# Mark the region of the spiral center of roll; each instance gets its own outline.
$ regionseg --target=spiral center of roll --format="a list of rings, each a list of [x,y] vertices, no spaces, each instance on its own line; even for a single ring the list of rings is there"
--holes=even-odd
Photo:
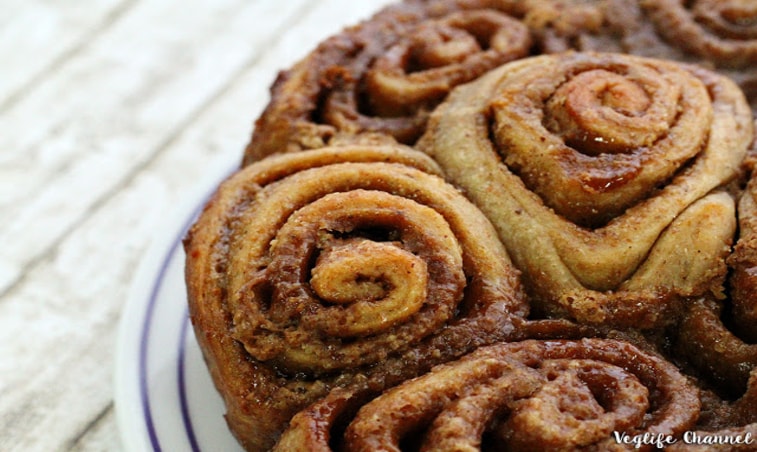
[[[500,52],[504,52],[521,47],[525,44],[525,38],[522,34],[518,23],[506,16],[490,11],[470,11],[451,15],[446,19],[424,27],[420,27],[411,39],[411,64],[406,68],[408,72],[425,69],[429,69],[461,63],[481,52],[491,49]]]
[[[376,242],[365,240],[356,240],[350,243],[331,248],[320,255],[313,270],[310,283],[312,288],[323,301],[342,305],[344,310],[344,323],[339,330],[340,335],[347,336],[374,334],[408,318],[421,309],[427,294],[427,265],[419,257],[390,243]]]
[[[753,1],[735,0],[699,0],[693,5],[693,10],[697,16],[709,16],[716,15],[723,21],[736,26],[754,26],[757,22],[757,5]]]
[[[513,430],[505,435],[523,449],[533,448],[544,441],[555,444],[564,444],[577,448],[594,444],[610,436],[613,430],[623,431],[641,423],[649,407],[648,390],[634,375],[619,367],[598,361],[586,359],[544,361],[542,369],[548,381],[535,395],[518,406],[503,428]],[[539,412],[539,416],[532,416],[532,412]],[[558,431],[555,425],[563,426]]]
[[[258,359],[275,362],[278,370],[285,373],[300,372],[308,374],[371,363],[432,334],[454,318],[458,304],[463,300],[466,280],[461,246],[445,216],[431,207],[393,193],[358,188],[313,195],[311,187],[346,188],[370,177],[368,184],[384,184],[404,167],[396,165],[386,168],[379,183],[372,165],[348,163],[318,178],[319,171],[302,172],[292,177],[309,184],[300,201],[292,204],[298,207],[279,214],[280,227],[273,239],[265,240],[270,248],[264,267],[254,271],[239,293],[247,297],[235,322],[249,331],[242,339],[248,351]],[[276,204],[286,204],[290,185],[272,186],[281,197]],[[264,217],[266,212],[257,211],[256,215]]]
[[[435,28],[423,28],[414,36],[410,52],[410,57],[406,69],[408,73],[462,62],[472,53],[480,52],[481,48],[475,38],[463,30],[441,25]]]
[[[699,0],[693,7],[692,12],[696,21],[724,37],[735,39],[752,39],[757,37],[757,5],[753,2],[737,0],[725,1],[706,0],[704,1]]]
[[[644,80],[643,84],[627,75],[615,73],[604,69],[596,69],[577,74],[558,88],[548,102],[545,120],[547,128],[556,134],[561,136],[566,143],[580,152],[590,155],[629,152],[639,148],[651,146],[667,130],[675,118],[675,102],[660,102],[656,82]]]
[[[637,85],[633,84],[629,86],[621,86],[616,83],[605,83],[598,85],[597,96],[600,100],[601,104],[613,109],[623,114],[630,116],[637,116],[643,113],[650,103],[645,91]]]
[[[385,118],[394,118],[419,114],[424,115],[446,96],[453,87],[469,81],[502,63],[528,54],[531,43],[530,34],[525,26],[513,18],[493,10],[479,11],[460,11],[436,20],[425,22],[411,30],[383,54],[374,60],[365,75],[363,93],[372,114]]]

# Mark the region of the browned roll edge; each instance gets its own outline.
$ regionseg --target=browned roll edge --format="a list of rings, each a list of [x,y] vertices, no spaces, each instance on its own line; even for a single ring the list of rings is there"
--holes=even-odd
[[[239,171],[221,186],[187,236],[185,246],[187,257],[186,275],[191,319],[213,379],[227,406],[227,423],[240,442],[251,451],[271,447],[292,415],[336,386],[352,386],[380,390],[482,345],[507,338],[514,334],[513,319],[528,314],[517,274],[489,222],[461,194],[438,177],[417,168],[435,173],[436,165],[423,154],[405,148],[352,146],[322,149],[271,157]],[[309,288],[303,293],[287,280],[289,272],[279,272],[275,267],[277,247],[287,235],[272,241],[277,228],[256,229],[256,221],[265,223],[278,208],[291,210],[296,221],[314,204],[348,195],[348,212],[360,207],[364,195],[373,200],[395,196],[419,207],[424,215],[446,222],[450,231],[437,239],[452,243],[452,251],[460,254],[460,269],[464,277],[460,289],[452,289],[452,281],[438,290],[456,295],[452,310],[444,308],[440,326],[414,328],[412,322],[422,322],[437,310],[435,300],[424,301],[413,315],[381,322],[377,331],[347,331],[345,340],[320,330],[297,329],[297,322],[310,322],[312,312],[366,304],[365,299],[315,305],[320,288]],[[322,253],[329,256],[331,241],[342,251],[357,241],[361,248],[366,241],[401,251],[407,226],[376,241],[373,231],[361,239],[344,236],[353,234],[347,229],[332,237],[317,234],[314,246],[324,246]],[[447,263],[434,259],[426,263],[430,275],[438,274]],[[375,287],[382,279],[361,282],[360,274],[352,276],[361,289]],[[323,268],[334,265],[304,258],[303,264]],[[301,196],[310,206],[289,205]],[[260,257],[251,251],[257,244],[265,249]],[[300,227],[285,218],[281,228]],[[301,301],[287,302],[300,294],[312,293]],[[329,194],[332,180],[338,181],[334,195]],[[306,310],[290,312],[302,302]],[[375,343],[379,346],[360,349],[362,344]],[[432,223],[414,226],[420,232]],[[264,281],[270,265],[271,283]],[[284,293],[286,303],[276,297]],[[365,206],[368,213],[375,207]]]

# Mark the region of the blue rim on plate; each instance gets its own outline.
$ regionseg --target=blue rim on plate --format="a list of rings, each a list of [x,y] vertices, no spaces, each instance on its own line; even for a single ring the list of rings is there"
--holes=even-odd
[[[181,239],[185,234],[200,209],[196,209],[192,216],[183,226],[179,235],[175,237],[169,251],[160,268],[147,304],[144,322],[141,333],[139,359],[139,377],[140,397],[146,427],[152,448],[156,452],[162,450],[160,439],[158,436],[153,418],[148,389],[147,366],[147,356],[154,309],[157,302],[157,295],[164,279],[172,256],[176,254],[181,243]],[[180,338],[178,346],[177,373],[177,385],[179,393],[180,413],[188,441],[193,452],[199,451],[187,403],[186,382],[184,365],[186,360],[185,354],[186,350],[185,343],[189,322],[188,313],[185,309],[184,314],[185,320],[181,323]]]
[[[216,177],[207,185],[205,190],[175,216],[169,217],[175,221],[158,234],[138,269],[129,298],[120,319],[114,383],[116,414],[123,447],[126,452],[163,451],[242,450],[226,426],[222,399],[213,386],[189,320],[183,275],[184,263],[183,238],[208,198],[208,193],[214,191],[220,179]]]

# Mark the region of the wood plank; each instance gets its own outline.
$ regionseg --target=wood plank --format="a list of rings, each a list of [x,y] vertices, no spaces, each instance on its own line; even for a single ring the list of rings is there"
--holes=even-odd
[[[0,23],[0,60],[7,69],[0,73],[0,113],[22,98],[35,85],[41,83],[81,49],[86,43],[95,39],[135,3],[127,0],[89,0],[85,2],[48,2],[37,0],[4,0],[1,8]]]
[[[46,80],[0,118],[1,129],[16,131],[0,137],[0,208],[6,221],[0,223],[0,242],[7,244],[0,251],[0,293],[15,284],[26,266],[38,259],[81,221],[88,211],[117,190],[130,175],[162,149],[223,90],[224,86],[274,41],[283,30],[282,26],[308,4],[307,0],[288,1],[198,0],[191,6],[176,1],[151,1],[138,4],[62,67],[56,75]]]
[[[111,404],[106,410],[89,425],[76,440],[71,442],[65,449],[71,452],[117,452],[122,449],[120,436],[116,424],[114,407]]]

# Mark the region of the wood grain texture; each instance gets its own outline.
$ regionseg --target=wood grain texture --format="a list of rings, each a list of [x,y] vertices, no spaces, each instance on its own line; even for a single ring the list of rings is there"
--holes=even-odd
[[[86,2],[5,2],[0,20],[0,56],[6,63],[0,77],[0,130],[0,276],[0,451],[116,450],[120,447],[113,406],[113,369],[117,324],[138,265],[154,236],[178,205],[197,200],[197,182],[219,177],[239,161],[254,120],[268,100],[268,87],[277,73],[310,50],[316,42],[373,12],[388,1],[354,2],[346,0],[300,1],[145,1],[90,0]]]

